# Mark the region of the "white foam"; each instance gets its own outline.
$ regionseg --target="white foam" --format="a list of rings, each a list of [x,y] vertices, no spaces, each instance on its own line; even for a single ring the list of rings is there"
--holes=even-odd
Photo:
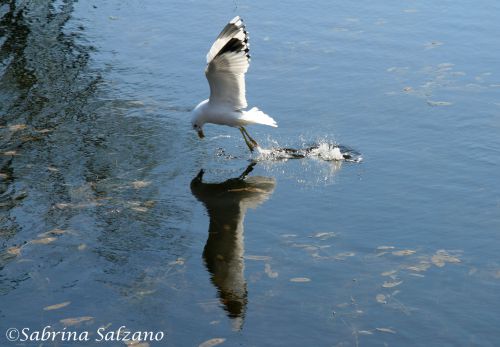
[[[344,157],[340,150],[341,149],[337,146],[332,145],[328,143],[321,143],[318,147],[311,150],[308,154],[308,156],[315,156],[328,161],[335,160],[337,161],[344,160]]]
[[[294,158],[294,156],[281,149],[277,148],[265,149],[259,146],[256,148],[259,154],[259,158],[257,159],[266,160],[285,160],[289,159]]]

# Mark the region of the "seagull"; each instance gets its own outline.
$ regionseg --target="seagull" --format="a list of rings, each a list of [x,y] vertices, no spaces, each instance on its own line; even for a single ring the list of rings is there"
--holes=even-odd
[[[237,15],[223,29],[211,47],[207,55],[207,65],[204,71],[210,87],[210,97],[197,105],[193,111],[192,126],[200,138],[204,138],[203,125],[209,123],[234,127],[239,129],[249,149],[252,153],[259,145],[248,133],[244,126],[255,124],[259,124],[277,127],[276,121],[256,107],[246,110],[247,106],[245,87],[245,74],[248,69],[250,60],[249,49],[249,37],[242,19]]]

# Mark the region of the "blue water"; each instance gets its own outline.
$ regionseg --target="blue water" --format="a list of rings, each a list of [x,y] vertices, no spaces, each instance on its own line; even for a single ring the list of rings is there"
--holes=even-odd
[[[115,332],[121,325],[132,331],[163,331],[164,340],[147,344],[154,346],[265,346],[497,346],[500,340],[500,259],[498,254],[500,223],[500,190],[498,180],[500,161],[500,84],[499,3],[400,1],[337,2],[155,1],[5,2],[0,5],[0,345],[39,346],[41,342],[8,342],[4,336],[8,328],[89,331],[92,340],[84,343],[43,342],[42,346],[124,346],[124,341],[95,342],[97,328]],[[325,161],[320,158],[265,160],[249,153],[237,129],[206,125],[204,141],[190,127],[190,110],[209,95],[204,73],[205,55],[221,28],[235,15],[243,16],[250,34],[252,61],[246,80],[249,105],[261,108],[278,122],[279,128],[249,127],[249,131],[262,147],[301,147],[321,143],[338,143],[362,154],[362,163]]]

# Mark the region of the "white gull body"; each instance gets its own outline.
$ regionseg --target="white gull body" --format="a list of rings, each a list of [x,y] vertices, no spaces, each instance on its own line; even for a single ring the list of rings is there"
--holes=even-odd
[[[237,16],[226,25],[213,44],[207,55],[207,65],[205,72],[210,88],[210,98],[198,104],[193,111],[192,126],[197,131],[200,138],[204,137],[203,124],[208,123],[239,128],[247,145],[251,151],[259,145],[252,139],[244,127],[253,124],[259,124],[277,127],[276,121],[256,107],[247,110],[245,82],[245,74],[248,70],[250,58],[249,52],[248,33],[241,18]]]

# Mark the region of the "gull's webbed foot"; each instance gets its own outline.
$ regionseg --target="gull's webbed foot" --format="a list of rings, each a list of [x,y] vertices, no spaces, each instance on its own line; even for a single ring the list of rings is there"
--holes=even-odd
[[[255,147],[259,147],[258,146],[257,142],[250,137],[244,127],[239,127],[240,131],[244,139],[244,140],[250,151],[251,152],[253,152]]]
[[[241,132],[244,139],[251,152],[253,152],[255,148],[259,147],[258,143],[250,136],[246,129],[242,126],[241,128],[240,126],[240,132]]]

